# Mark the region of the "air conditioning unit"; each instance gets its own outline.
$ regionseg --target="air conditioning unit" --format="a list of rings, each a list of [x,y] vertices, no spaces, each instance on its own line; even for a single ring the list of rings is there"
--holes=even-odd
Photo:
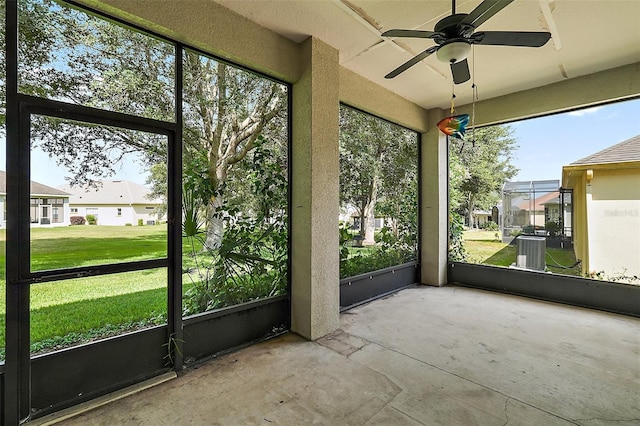
[[[544,237],[526,236],[518,236],[516,243],[516,267],[521,268],[539,270],[544,271],[546,266],[545,256],[546,246],[546,240]]]

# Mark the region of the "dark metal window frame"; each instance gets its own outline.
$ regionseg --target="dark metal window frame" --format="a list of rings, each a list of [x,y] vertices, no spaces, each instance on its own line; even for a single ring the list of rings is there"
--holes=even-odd
[[[181,272],[181,228],[180,199],[181,195],[180,174],[176,174],[176,164],[181,164],[181,152],[178,142],[179,134],[175,124],[46,99],[20,94],[16,97],[19,114],[19,130],[16,143],[8,143],[7,185],[8,215],[17,218],[28,217],[30,206],[30,131],[32,115],[48,116],[85,123],[116,127],[167,136],[168,198],[168,212],[167,257],[157,259],[32,272],[30,268],[30,243],[19,244],[7,253],[7,289],[11,288],[11,297],[7,291],[7,300],[16,298],[21,302],[14,309],[7,308],[7,328],[6,348],[20,348],[19,353],[7,349],[6,364],[7,371],[19,371],[20,385],[7,381],[7,387],[17,386],[15,395],[21,407],[19,418],[23,419],[29,417],[30,385],[30,285],[45,282],[167,267],[168,333],[173,336],[181,331],[181,297],[182,287]],[[7,243],[30,242],[30,227],[28,221],[10,220],[7,224]],[[16,324],[18,329],[11,332]],[[9,406],[13,401],[5,401]]]
[[[421,250],[420,240],[422,233],[422,223],[420,216],[422,201],[422,147],[422,134],[417,131],[345,103],[341,102],[341,106],[415,133],[417,148],[417,200],[417,239],[416,260],[408,263],[393,266],[351,277],[347,277],[339,280],[340,294],[340,311],[343,312],[373,300],[384,297],[400,290],[421,282],[420,272]]]
[[[19,145],[20,155],[30,160],[30,134],[31,116],[36,115],[52,117],[89,124],[95,124],[167,136],[167,165],[175,162],[176,140],[176,133],[175,124],[92,108],[24,95],[18,95],[18,101],[20,105],[20,117],[21,129],[19,137]],[[168,256],[163,258],[144,261],[97,265],[84,267],[32,272],[29,268],[29,262],[21,262],[19,272],[20,282],[24,284],[57,280],[68,278],[73,278],[107,274],[168,266],[171,254],[168,250]],[[28,194],[10,194],[15,201],[9,205],[9,214],[14,217],[25,217],[24,209],[25,205],[23,198]],[[175,196],[176,188],[168,194],[168,227],[175,226],[175,219],[180,220],[179,210],[175,211],[175,205],[171,197]],[[24,241],[30,241],[30,228],[26,222],[17,221],[10,225],[16,227],[17,231]],[[30,259],[30,244],[22,244],[18,247],[20,259]],[[30,162],[26,173],[21,174],[17,179],[25,179],[22,187],[28,187],[30,180]]]

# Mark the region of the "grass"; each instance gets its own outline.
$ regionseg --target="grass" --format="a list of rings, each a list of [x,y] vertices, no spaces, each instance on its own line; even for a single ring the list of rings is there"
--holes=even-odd
[[[167,268],[154,269],[42,283],[31,285],[30,296],[31,321],[30,328],[31,354],[37,354],[153,325],[166,323],[167,309]],[[38,271],[161,258],[167,255],[167,226],[113,227],[97,225],[50,228],[35,228],[31,230],[31,271]],[[4,359],[6,302],[5,297],[5,245],[6,239],[5,230],[0,230],[0,343],[0,360]],[[193,267],[195,263],[191,254],[193,241],[185,238],[183,242],[183,268]],[[183,295],[194,285],[185,273],[183,277]],[[260,292],[247,285],[242,285],[235,292]],[[196,241],[195,251],[200,251],[202,245]],[[200,254],[200,260],[206,263],[205,254]]]
[[[167,280],[167,268],[156,269],[36,284],[31,286],[31,334],[32,352],[55,348],[97,337],[103,337],[123,331],[166,322],[167,302],[166,286]],[[31,229],[32,271],[45,270],[166,257],[167,248],[166,225],[135,227],[81,226]],[[0,230],[0,237],[0,348],[0,359],[5,340],[5,230]]]
[[[471,263],[508,267],[516,261],[516,250],[515,246],[503,243],[495,238],[495,231],[465,231],[463,236],[465,248],[469,254]],[[549,271],[560,274],[577,276],[581,276],[580,266],[569,269],[557,268],[557,264],[567,267],[575,264],[576,260],[573,251],[557,248],[546,248],[546,261]]]
[[[126,227],[92,226],[81,226],[50,228],[35,228],[31,230],[31,270],[35,271],[113,263],[167,257],[167,243],[166,226],[156,226]]]

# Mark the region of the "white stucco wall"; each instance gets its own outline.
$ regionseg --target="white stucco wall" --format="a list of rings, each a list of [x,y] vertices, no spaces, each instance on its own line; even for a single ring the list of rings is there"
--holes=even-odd
[[[6,196],[4,195],[0,195],[0,227],[2,228],[6,228],[5,208]]]
[[[86,218],[86,214],[97,214],[97,218],[98,225],[117,226],[124,226],[127,224],[134,226],[138,226],[138,219],[142,219],[145,226],[148,221],[158,221],[157,215],[155,214],[155,210],[147,210],[145,205],[136,205],[132,206],[122,205],[79,206],[77,205],[72,205],[72,208],[78,208],[77,213],[72,213],[71,216],[81,216]],[[121,215],[118,217],[118,208],[121,208]],[[96,208],[98,212],[90,210]]]

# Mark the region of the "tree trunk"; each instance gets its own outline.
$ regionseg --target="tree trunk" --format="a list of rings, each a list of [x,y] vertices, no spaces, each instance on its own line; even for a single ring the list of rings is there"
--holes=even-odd
[[[375,244],[375,235],[374,237],[375,229],[375,217],[374,213],[375,207],[375,202],[373,199],[367,206],[365,216],[365,220],[366,222],[364,238],[363,242],[369,244]]]
[[[359,226],[360,230],[359,233],[361,236],[364,236],[366,228],[366,203],[365,205],[361,205],[359,211]]]
[[[472,196],[474,195],[469,195],[468,210],[468,224],[470,228],[474,228],[474,218],[473,211],[475,207],[475,197]]]
[[[365,209],[366,223],[364,238],[364,243],[371,244],[375,244],[375,208],[377,200],[378,182],[375,178],[372,185],[371,195],[370,200]]]
[[[216,250],[221,246],[224,229],[224,223],[223,219],[220,215],[220,208],[222,205],[222,201],[221,197],[217,197],[210,201],[207,207],[207,219],[206,236],[204,250]]]

